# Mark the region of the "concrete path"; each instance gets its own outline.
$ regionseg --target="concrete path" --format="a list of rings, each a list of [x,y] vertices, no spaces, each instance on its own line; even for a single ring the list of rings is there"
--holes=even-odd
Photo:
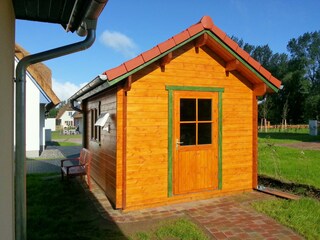
[[[76,158],[80,155],[81,146],[70,146],[66,147],[56,146],[48,146],[41,156],[40,156],[40,159],[35,160],[27,160],[27,172],[28,174],[33,173],[49,173],[60,172],[60,160],[66,158]],[[41,159],[45,154],[46,156],[44,157],[49,158],[49,160],[43,159]]]

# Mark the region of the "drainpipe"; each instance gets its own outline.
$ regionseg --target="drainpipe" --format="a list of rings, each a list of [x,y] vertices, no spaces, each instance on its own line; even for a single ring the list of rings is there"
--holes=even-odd
[[[94,20],[85,20],[87,33],[86,39],[77,43],[72,44],[53,49],[24,57],[18,64],[16,70],[16,130],[15,169],[15,206],[16,228],[16,239],[23,240],[27,239],[26,228],[26,154],[25,156],[26,148],[26,106],[25,102],[26,98],[26,71],[28,66],[40,62],[48,60],[87,49],[92,45],[95,40],[96,19]]]
[[[262,100],[258,100],[258,105],[261,105],[265,103],[267,99],[267,95],[265,95],[265,96]]]

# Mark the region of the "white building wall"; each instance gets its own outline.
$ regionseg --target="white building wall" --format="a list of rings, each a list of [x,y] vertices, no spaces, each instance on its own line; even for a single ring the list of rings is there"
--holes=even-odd
[[[70,122],[72,123],[71,126],[74,126],[74,121],[73,117],[72,117],[75,112],[76,111],[65,111],[60,118],[61,120],[61,126],[64,127],[68,127],[68,124],[67,126],[66,122]]]
[[[26,81],[26,156],[30,158],[39,157],[40,147],[40,94],[39,90],[35,85],[27,74]]]
[[[56,119],[54,118],[46,118],[45,121],[45,129],[50,129],[52,131],[56,131]]]
[[[12,0],[0,0],[0,28],[2,33],[0,35],[0,70],[0,107],[1,119],[0,130],[0,162],[1,166],[0,171],[0,238],[2,239],[11,240],[15,239],[14,232],[15,231],[14,212],[14,176],[13,172],[14,156],[13,140],[14,130],[14,117],[13,88],[14,58],[14,45],[15,41],[14,37],[15,21]]]

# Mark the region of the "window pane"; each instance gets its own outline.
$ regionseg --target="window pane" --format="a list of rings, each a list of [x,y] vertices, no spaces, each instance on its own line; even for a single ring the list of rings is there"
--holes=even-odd
[[[212,140],[212,129],[211,131],[212,124],[210,123],[199,123],[198,126],[198,144],[211,144]]]
[[[201,121],[208,121],[212,120],[212,100],[210,99],[199,99],[198,102],[198,120]]]
[[[180,124],[180,141],[182,142],[184,142],[180,144],[182,145],[195,145],[196,143],[196,124],[194,123],[190,123],[192,124]]]
[[[196,121],[196,99],[180,99],[180,121]]]

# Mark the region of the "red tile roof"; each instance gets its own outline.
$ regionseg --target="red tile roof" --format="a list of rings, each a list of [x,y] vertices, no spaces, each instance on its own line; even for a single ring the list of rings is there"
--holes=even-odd
[[[209,31],[215,35],[218,39],[232,50],[236,54],[240,57],[259,73],[263,78],[274,86],[279,89],[281,85],[281,81],[272,76],[270,72],[260,65],[261,64],[251,57],[248,53],[238,46],[238,44],[229,37],[219,28],[213,23],[212,19],[208,16],[204,16],[197,24],[193,25],[180,33],[165,41],[159,44],[153,48],[126,62],[119,66],[109,70],[105,71],[103,74],[107,75],[108,81],[111,81],[128,73],[138,67],[146,63],[182,43],[198,34],[206,32],[203,30]]]

